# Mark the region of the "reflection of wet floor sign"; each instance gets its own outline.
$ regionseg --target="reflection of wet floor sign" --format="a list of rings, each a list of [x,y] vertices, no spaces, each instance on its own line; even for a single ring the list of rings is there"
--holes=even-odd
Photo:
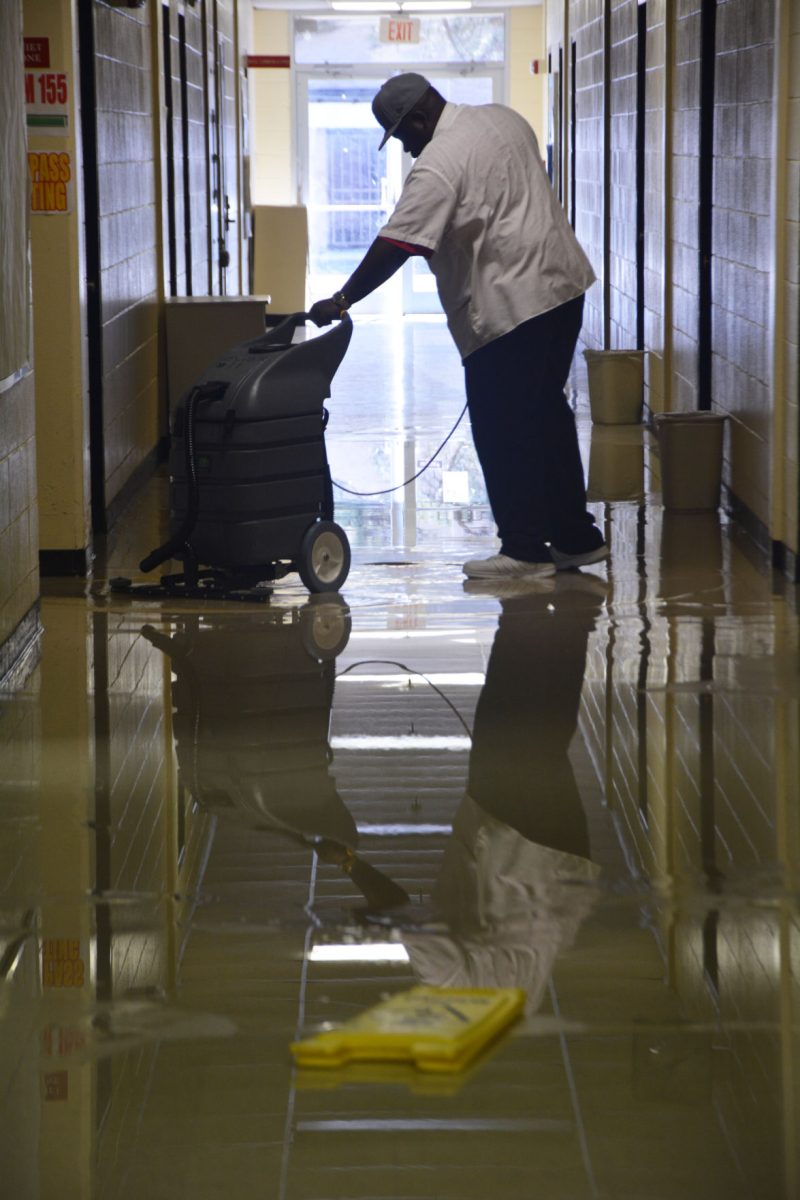
[[[304,1067],[337,1067],[352,1061],[409,1062],[424,1071],[454,1072],[463,1069],[476,1055],[521,1013],[526,995],[522,989],[447,989],[419,986],[408,991],[396,994],[338,1028],[292,1044],[290,1048],[298,1064]]]

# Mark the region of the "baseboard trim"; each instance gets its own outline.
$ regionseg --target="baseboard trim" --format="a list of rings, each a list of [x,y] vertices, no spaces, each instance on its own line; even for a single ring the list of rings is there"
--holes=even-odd
[[[780,541],[775,540],[772,545],[772,558],[773,566],[785,576],[792,583],[800,583],[800,556]]]
[[[768,564],[783,575],[789,582],[795,584],[800,582],[800,556],[779,540],[771,538],[767,525],[725,485],[726,510],[734,521],[750,538],[764,556]]]
[[[770,563],[772,560],[773,544],[767,525],[742,501],[735,494],[727,484],[723,484],[723,491],[725,498],[724,508],[732,518],[749,536]]]
[[[89,547],[58,550],[40,549],[39,554],[40,573],[42,577],[86,577],[89,573],[92,560],[92,554]]]
[[[25,615],[10,635],[0,646],[0,691],[13,691],[23,686],[38,661],[39,655],[39,645],[42,629],[38,600]]]

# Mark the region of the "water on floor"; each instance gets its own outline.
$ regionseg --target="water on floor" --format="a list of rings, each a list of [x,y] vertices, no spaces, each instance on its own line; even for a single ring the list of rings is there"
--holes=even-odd
[[[461,560],[496,548],[466,420],[441,448],[463,405],[459,364],[440,323],[420,320],[398,329],[363,319],[335,383],[327,445],[339,492],[337,515],[353,546],[353,569],[340,595],[312,596],[290,575],[261,603],[146,599],[109,592],[109,577],[130,574],[163,534],[166,479],[153,480],[115,529],[89,587],[47,589],[39,651],[0,702],[0,1195],[11,1200],[197,1200],[541,1197],[547,1200],[791,1200],[798,1196],[798,795],[800,686],[797,600],[722,513],[670,515],[660,505],[657,457],[644,427],[592,427],[582,392],[575,402],[592,508],[612,547],[611,563],[526,586],[499,588],[462,582]],[[289,1044],[347,1021],[383,998],[421,983],[440,988],[521,988],[526,996],[520,1019],[462,1071],[438,1075],[404,1063],[297,1068]],[[407,489],[370,497],[407,479],[432,459],[429,469]]]

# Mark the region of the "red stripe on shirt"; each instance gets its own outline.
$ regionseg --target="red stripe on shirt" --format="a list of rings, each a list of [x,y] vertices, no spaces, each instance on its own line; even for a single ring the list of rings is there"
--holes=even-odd
[[[420,255],[426,258],[430,258],[434,252],[431,249],[424,247],[407,243],[381,235],[382,239],[401,249],[410,255]]]

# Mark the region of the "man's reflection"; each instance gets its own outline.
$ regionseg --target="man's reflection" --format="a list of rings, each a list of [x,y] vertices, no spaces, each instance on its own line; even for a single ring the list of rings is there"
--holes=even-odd
[[[244,821],[256,831],[275,833],[294,844],[312,847],[323,862],[337,865],[352,881],[371,909],[382,910],[406,903],[407,892],[356,854],[358,835],[356,824],[331,778],[329,732],[335,677],[335,659],[349,640],[350,616],[340,596],[332,596],[294,610],[266,610],[263,614],[187,616],[176,633],[169,637],[147,625],[141,632],[170,658],[173,672],[174,730],[181,781],[198,803],[224,819]]]
[[[591,863],[587,822],[568,752],[576,730],[589,639],[605,597],[605,583],[591,575],[560,575],[548,591],[529,591],[504,599],[483,688],[477,705],[466,795],[457,812],[434,894],[436,924],[403,934],[413,967],[424,983],[440,986],[518,986],[527,990],[529,1012],[538,1006],[557,952],[569,944],[592,904],[598,869]]]

